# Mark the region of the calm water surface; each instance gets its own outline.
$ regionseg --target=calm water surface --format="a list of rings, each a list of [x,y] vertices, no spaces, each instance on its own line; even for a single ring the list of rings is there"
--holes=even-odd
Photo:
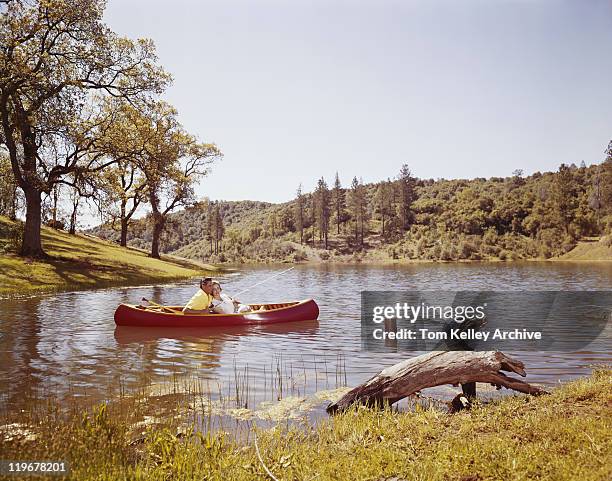
[[[360,331],[360,290],[409,289],[432,290],[604,290],[612,289],[612,265],[608,263],[521,263],[517,264],[461,264],[398,266],[301,266],[242,295],[242,302],[291,300],[312,297],[317,300],[321,311],[319,321],[259,328],[219,330],[115,328],[113,313],[118,303],[138,303],[143,296],[164,304],[184,304],[197,288],[192,281],[168,285],[72,292],[17,299],[0,299],[0,406],[10,410],[17,407],[24,398],[36,395],[80,396],[97,402],[108,397],[108,387],[120,380],[128,389],[142,381],[143,376],[153,383],[163,383],[182,378],[194,378],[213,385],[212,392],[231,392],[239,374],[248,378],[249,394],[254,401],[269,398],[273,371],[280,371],[293,383],[284,389],[296,389],[299,395],[344,385],[354,386],[380,370],[413,354],[407,352],[371,353],[361,350]],[[612,363],[612,338],[609,328],[601,339],[578,353],[514,353],[527,365],[528,381],[550,385],[589,374],[592,364]],[[288,267],[274,267],[248,268],[221,277],[225,292],[232,295]]]

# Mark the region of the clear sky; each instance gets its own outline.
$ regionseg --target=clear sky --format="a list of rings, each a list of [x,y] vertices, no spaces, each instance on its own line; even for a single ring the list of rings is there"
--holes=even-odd
[[[226,155],[200,187],[197,194],[215,199],[285,201],[292,198],[300,181],[308,192],[322,175],[330,184],[337,170],[345,186],[355,175],[367,182],[394,176],[405,161],[420,178],[466,178],[510,175],[516,167],[527,172],[555,170],[561,162],[601,162],[606,145],[612,138],[612,0],[551,1],[547,0],[379,1],[295,0],[289,1],[109,0],[105,20],[120,35],[152,38],[157,45],[160,61],[175,79],[165,98],[178,108],[183,125],[202,140],[216,142]]]

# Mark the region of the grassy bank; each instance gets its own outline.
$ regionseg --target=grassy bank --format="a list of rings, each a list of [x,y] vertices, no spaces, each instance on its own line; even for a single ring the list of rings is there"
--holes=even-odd
[[[312,428],[276,428],[256,433],[261,459],[257,455],[254,436],[242,443],[233,442],[228,435],[198,434],[196,425],[178,432],[170,416],[166,417],[167,426],[148,427],[144,435],[136,436],[130,427],[136,420],[142,404],[134,400],[136,409],[107,405],[87,414],[77,411],[65,418],[51,403],[36,411],[26,410],[12,420],[14,436],[2,443],[3,459],[64,459],[71,463],[72,479],[86,480],[121,479],[241,480],[272,479],[264,470],[264,464],[276,478],[286,480],[362,479],[367,480],[508,480],[531,479],[569,480],[607,480],[612,476],[612,370],[598,370],[591,377],[561,386],[550,395],[534,398],[521,396],[505,398],[469,411],[453,415],[434,410],[423,410],[412,413],[382,412],[359,408],[325,421]]]
[[[130,248],[122,248],[115,244],[95,238],[78,234],[70,235],[65,232],[43,227],[42,234],[43,246],[50,258],[41,261],[19,257],[16,253],[18,248],[18,224],[0,216],[0,294],[24,293],[38,291],[89,288],[114,285],[133,285],[192,277],[217,270],[215,266],[193,262],[170,256],[164,256],[163,260],[151,259],[145,252]]]
[[[596,238],[588,238],[581,241],[569,252],[561,257],[552,259],[553,260],[584,261],[612,261],[612,234],[606,237]]]

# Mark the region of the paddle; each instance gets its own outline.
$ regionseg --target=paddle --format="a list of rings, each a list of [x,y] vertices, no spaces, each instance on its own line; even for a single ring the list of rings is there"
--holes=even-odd
[[[174,310],[167,307],[154,302],[155,301],[148,300],[148,299],[144,297],[140,300],[146,302],[150,304],[154,307],[158,308],[162,310],[165,310],[165,312],[175,312]]]

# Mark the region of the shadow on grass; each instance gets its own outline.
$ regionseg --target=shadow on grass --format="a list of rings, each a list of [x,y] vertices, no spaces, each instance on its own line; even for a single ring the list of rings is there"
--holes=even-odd
[[[130,282],[136,283],[151,281],[152,277],[150,272],[143,272],[136,266],[125,264],[106,264],[94,263],[86,259],[82,260],[57,256],[50,256],[39,261],[33,262],[24,261],[31,268],[25,269],[21,264],[18,268],[10,265],[4,265],[2,274],[9,280],[15,280],[33,283],[40,287],[49,286],[56,286],[60,284],[85,284],[90,287],[99,284]],[[48,275],[50,269],[60,278],[60,282]],[[47,272],[36,272],[39,267],[47,270]],[[15,255],[15,259],[22,259]]]
[[[74,235],[44,227],[40,235],[47,257],[40,259],[21,258],[18,254],[18,247],[12,246],[9,239],[0,235],[0,246],[2,253],[0,279],[2,283],[0,290],[3,294],[18,295],[33,291],[74,289],[74,290],[121,285],[135,285],[156,282],[169,282],[215,271],[214,266],[209,266],[170,256],[165,256],[160,260],[150,258],[145,251],[118,246],[104,240],[78,234]],[[0,228],[8,223],[0,219]]]
[[[75,255],[75,257],[81,257],[79,253],[95,255],[103,258],[104,250],[110,255],[114,254],[132,256],[153,262],[163,262],[178,267],[191,270],[219,270],[209,265],[170,255],[162,255],[160,259],[152,259],[145,250],[132,247],[122,247],[94,237],[72,236],[62,232],[52,233],[43,233],[43,239],[45,247],[49,252],[58,251],[68,252]],[[98,249],[92,248],[91,243],[100,248]],[[153,266],[150,268],[161,271]]]
[[[76,282],[83,282],[83,276],[88,280],[88,284],[94,285],[99,283],[118,282],[145,282],[151,280],[151,276],[144,273],[135,267],[127,264],[94,264],[87,260],[78,260],[56,257],[47,260],[47,263],[51,265],[56,273],[61,278],[68,284]]]

